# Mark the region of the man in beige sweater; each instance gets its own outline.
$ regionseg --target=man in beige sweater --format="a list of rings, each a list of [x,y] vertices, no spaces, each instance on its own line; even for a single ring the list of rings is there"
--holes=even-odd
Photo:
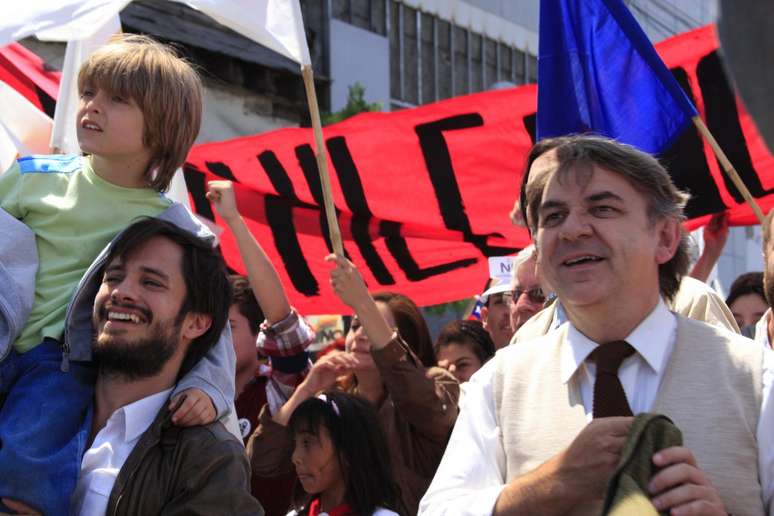
[[[467,397],[440,467],[420,507],[420,514],[598,514],[608,479],[616,465],[633,415],[642,412],[666,413],[683,431],[685,446],[666,449],[653,456],[653,463],[662,469],[650,480],[653,505],[676,514],[769,514],[774,486],[774,411],[768,402],[774,371],[772,356],[748,339],[725,330],[676,315],[665,305],[675,294],[688,265],[685,233],[680,225],[687,196],[675,188],[665,170],[653,158],[630,147],[597,137],[575,136],[541,141],[530,154],[530,182],[524,196],[528,221],[536,242],[540,275],[554,287],[568,320],[542,337],[502,349],[468,384]]]

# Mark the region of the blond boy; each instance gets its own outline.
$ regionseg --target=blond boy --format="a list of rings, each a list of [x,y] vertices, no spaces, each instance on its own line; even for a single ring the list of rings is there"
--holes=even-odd
[[[0,495],[30,503],[48,514],[64,513],[77,478],[84,439],[79,433],[92,401],[94,372],[90,362],[90,328],[86,333],[78,310],[68,309],[84,290],[88,290],[96,259],[113,238],[139,216],[162,216],[186,228],[196,227],[189,214],[163,195],[176,169],[182,165],[201,125],[202,97],[200,80],[194,70],[166,47],[144,36],[122,36],[93,54],[78,73],[80,103],[77,118],[78,141],[85,156],[39,156],[19,159],[0,179],[0,207],[33,230],[39,262],[31,310],[26,321],[14,321],[8,327],[21,327],[19,334],[0,334],[0,459]],[[179,382],[171,406],[187,388],[185,400],[172,418],[175,423],[187,425],[208,422],[227,411],[233,396],[233,350],[229,342],[219,342],[204,361]],[[131,324],[150,324],[151,313],[146,317],[132,317]],[[148,282],[147,288],[164,288]]]

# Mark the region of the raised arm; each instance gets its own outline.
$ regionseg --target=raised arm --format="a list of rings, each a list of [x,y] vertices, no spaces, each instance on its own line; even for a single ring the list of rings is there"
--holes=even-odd
[[[392,401],[400,412],[415,429],[432,440],[445,442],[457,416],[457,404],[459,396],[459,384],[451,374],[439,368],[426,368],[402,338],[387,322],[378,309],[355,266],[347,258],[330,255],[325,260],[335,262],[336,266],[331,272],[331,284],[341,300],[355,311],[371,343],[371,354],[378,369],[383,383]]]
[[[314,364],[306,378],[295,390],[288,401],[273,414],[269,406],[265,406],[260,414],[257,428],[248,441],[246,448],[251,462],[254,474],[264,476],[276,476],[291,471],[290,456],[292,452],[292,444],[287,424],[295,408],[305,400],[334,385],[338,377],[349,372],[355,364],[354,358],[345,353],[331,353],[321,358]]]
[[[281,321],[290,314],[290,306],[283,287],[275,268],[260,245],[250,232],[244,220],[238,211],[232,181],[210,181],[207,198],[212,201],[217,211],[229,227],[235,238],[246,269],[249,282],[259,304],[267,320],[271,324]]]
[[[718,260],[722,252],[728,237],[729,230],[728,221],[728,217],[726,213],[720,213],[712,216],[709,223],[703,230],[704,244],[704,249],[691,271],[690,276],[705,283]]]
[[[381,350],[392,340],[395,333],[379,311],[378,307],[371,297],[361,276],[353,264],[344,257],[331,254],[325,258],[326,261],[334,263],[336,267],[331,272],[331,284],[338,297],[347,305],[355,311],[370,341],[372,350]]]

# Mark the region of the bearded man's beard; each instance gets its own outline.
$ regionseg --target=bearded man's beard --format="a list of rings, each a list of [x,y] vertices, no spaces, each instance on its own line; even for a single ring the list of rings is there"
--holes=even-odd
[[[148,337],[132,340],[117,336],[106,335],[95,337],[93,349],[93,358],[98,367],[100,374],[120,376],[130,380],[135,380],[154,376],[159,373],[177,349],[183,318],[177,317],[173,324],[153,325]]]

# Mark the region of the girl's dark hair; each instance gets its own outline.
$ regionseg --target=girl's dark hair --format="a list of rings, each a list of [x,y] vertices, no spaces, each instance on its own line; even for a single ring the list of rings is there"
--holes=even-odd
[[[729,294],[725,302],[729,307],[738,298],[744,295],[751,294],[758,295],[766,303],[766,298],[764,291],[763,272],[748,272],[737,277],[731,286]]]
[[[368,401],[358,396],[338,391],[329,390],[319,397],[310,398],[301,403],[294,411],[289,419],[288,428],[292,436],[302,432],[318,435],[322,426],[327,430],[337,454],[346,487],[345,499],[356,515],[372,515],[378,506],[399,512],[400,496],[399,488],[394,478],[388,445],[374,408]],[[304,493],[297,481],[292,503],[299,514],[307,515],[309,503],[316,493],[309,495]]]
[[[458,343],[468,345],[482,364],[489,360],[495,353],[495,346],[488,331],[486,331],[480,321],[470,320],[455,320],[445,325],[441,331],[435,344],[434,349],[436,356],[441,348],[452,343]]]
[[[373,300],[387,305],[395,320],[398,331],[401,336],[425,367],[431,367],[435,365],[435,355],[429,330],[426,322],[421,312],[415,303],[403,294],[391,292],[380,292],[372,295]]]

